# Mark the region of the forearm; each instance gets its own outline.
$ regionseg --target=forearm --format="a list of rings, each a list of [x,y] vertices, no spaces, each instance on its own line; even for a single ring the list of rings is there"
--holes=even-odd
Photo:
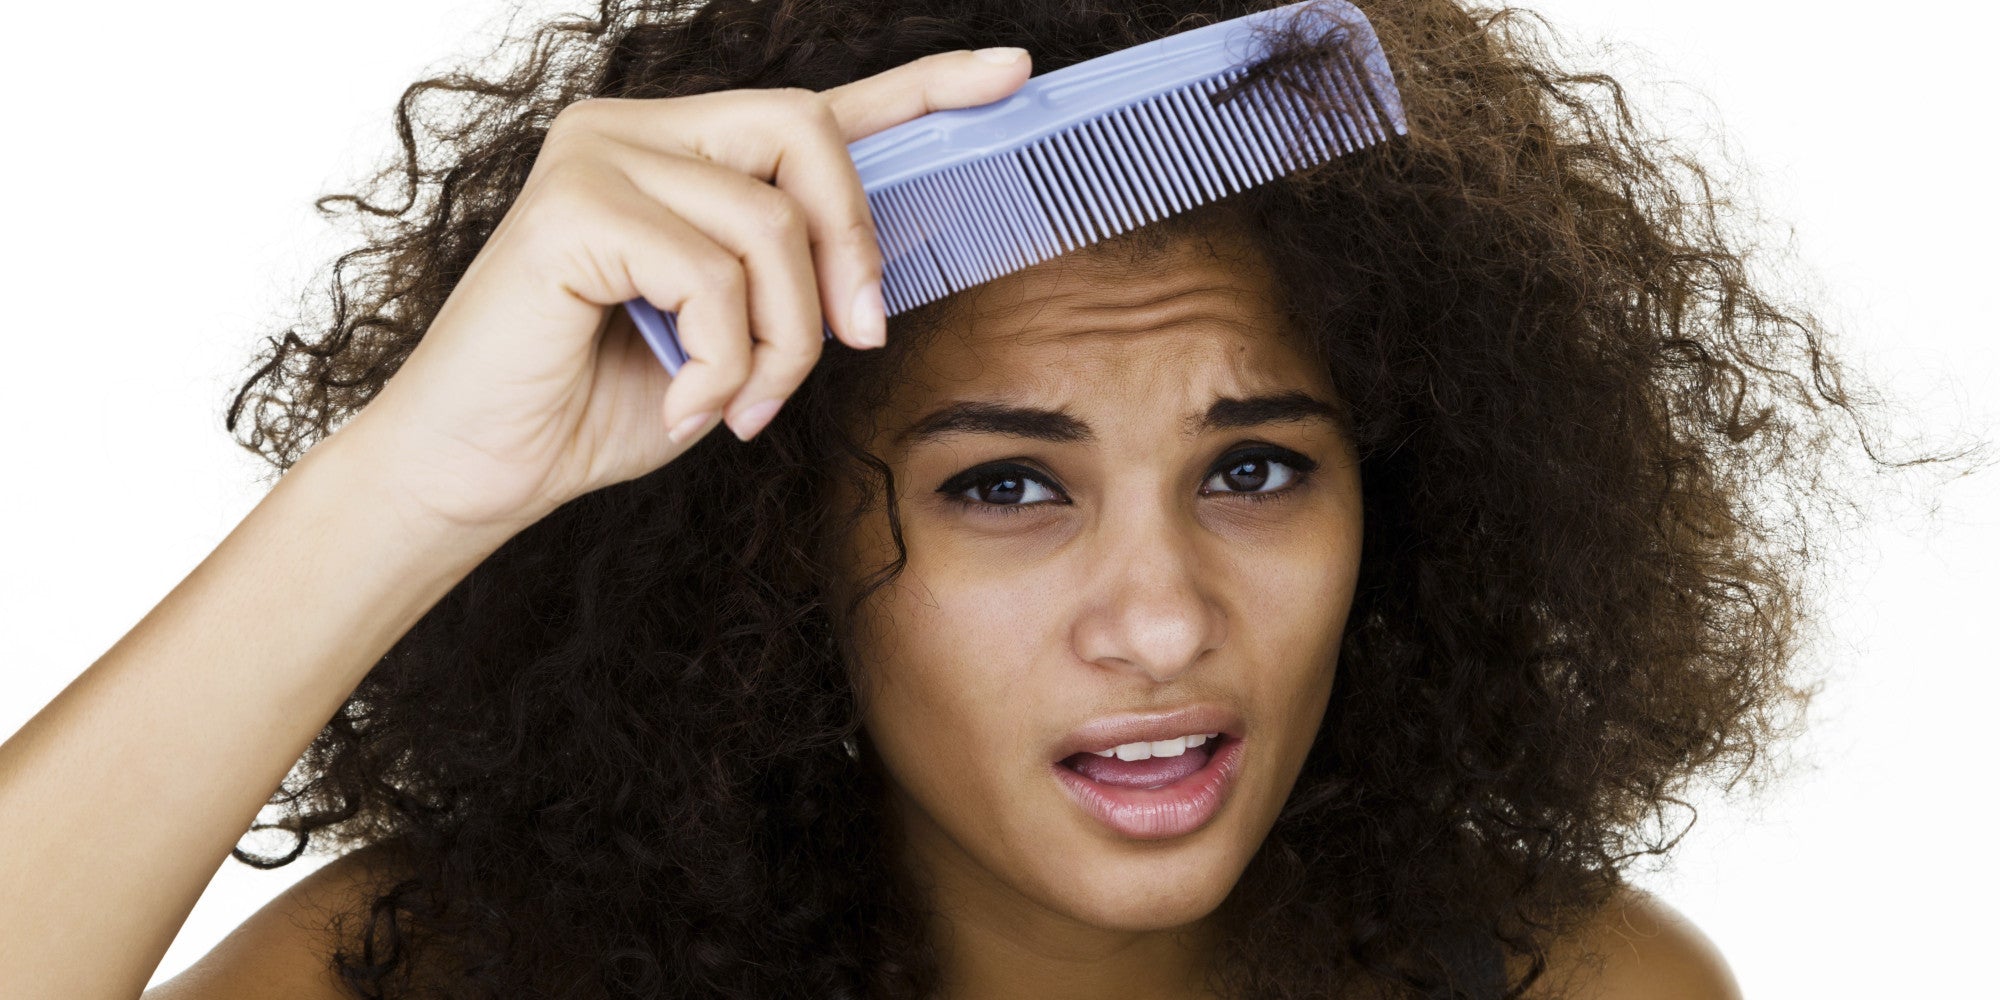
[[[368,478],[365,452],[349,434],[353,424],[308,453],[224,540],[143,619],[3,745],[0,756],[0,997],[130,998],[138,996],[206,884],[306,746],[379,658],[442,596],[511,534],[511,530],[451,531],[400,510]]]

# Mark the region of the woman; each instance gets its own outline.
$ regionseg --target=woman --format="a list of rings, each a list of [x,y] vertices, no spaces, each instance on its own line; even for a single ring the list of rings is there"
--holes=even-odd
[[[1036,73],[1254,9],[1240,4],[783,4],[720,1],[547,27],[527,64],[501,81],[420,83],[484,94],[468,124],[403,132],[415,189],[348,202],[397,223],[357,255],[325,336],[281,339],[236,400],[246,443],[287,475],[184,584],[0,750],[7,995],[135,996],[210,873],[278,784],[288,849],[238,859],[279,866],[315,844],[338,854],[156,996],[950,996],[1731,997],[1728,969],[1697,932],[1620,877],[1632,858],[1667,851],[1681,826],[1668,811],[1691,781],[1752,775],[1805,697],[1789,673],[1806,562],[1752,488],[1812,481],[1824,405],[1853,410],[1814,320],[1754,287],[1686,165],[1496,18],[1437,0],[1368,3],[1411,114],[1410,136],[881,321],[876,248],[845,144],[931,110],[996,101]],[[615,306],[637,294],[678,309],[693,361],[670,381]]]

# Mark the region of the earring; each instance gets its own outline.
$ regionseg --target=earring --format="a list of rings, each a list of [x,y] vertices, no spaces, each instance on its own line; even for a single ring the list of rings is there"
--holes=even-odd
[[[842,744],[843,748],[848,757],[853,760],[859,760],[858,748],[853,737],[843,737]]]

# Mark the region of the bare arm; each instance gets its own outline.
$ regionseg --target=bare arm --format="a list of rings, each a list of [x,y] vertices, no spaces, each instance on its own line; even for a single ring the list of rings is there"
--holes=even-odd
[[[302,751],[389,646],[512,531],[444,530],[385,501],[344,435],[362,429],[357,421],[312,449],[213,551],[144,618],[0,748],[0,958],[0,997],[130,998],[138,996],[210,878]]]
[[[333,971],[331,957],[337,948],[354,946],[336,934],[335,919],[345,916],[365,928],[368,912],[377,895],[408,874],[393,851],[378,842],[337,858],[299,880],[260,908],[201,958],[175,976],[148,989],[142,1000],[350,1000],[354,995]]]
[[[1025,58],[993,62],[967,51],[938,53],[820,93],[794,88],[716,92],[669,99],[593,99],[574,103],[554,121],[519,195],[393,378],[346,427],[317,445],[186,580],[0,749],[0,996],[130,1000],[140,992],[212,874],[307,745],[386,650],[448,590],[517,531],[577,496],[656,471],[715,427],[726,410],[744,441],[764,425],[754,410],[797,389],[822,351],[821,307],[851,347],[880,346],[863,328],[881,329],[879,252],[847,143],[932,110],[989,103],[1020,87],[1030,68]],[[669,378],[616,305],[641,296],[696,318],[682,331],[690,362]],[[263,987],[239,946],[205,961],[198,988],[214,996]],[[289,922],[289,901],[268,913]]]

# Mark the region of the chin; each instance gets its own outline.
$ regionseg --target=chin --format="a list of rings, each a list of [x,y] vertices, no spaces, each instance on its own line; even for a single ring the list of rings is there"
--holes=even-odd
[[[1226,811],[1192,833],[1165,839],[1136,839],[1113,835],[1078,815],[1042,828],[1063,831],[1051,843],[1051,851],[1034,860],[1048,906],[1088,926],[1127,932],[1154,931],[1184,926],[1206,918],[1230,895],[1261,843],[1264,829],[1254,829],[1252,810]]]
[[[1158,861],[1119,861],[1104,857],[1105,864],[1086,877],[1066,876],[1057,885],[1056,908],[1080,923],[1110,931],[1143,932],[1163,930],[1189,925],[1206,917],[1220,906],[1241,874],[1242,865],[1212,853],[1188,859],[1188,863],[1162,863]]]

